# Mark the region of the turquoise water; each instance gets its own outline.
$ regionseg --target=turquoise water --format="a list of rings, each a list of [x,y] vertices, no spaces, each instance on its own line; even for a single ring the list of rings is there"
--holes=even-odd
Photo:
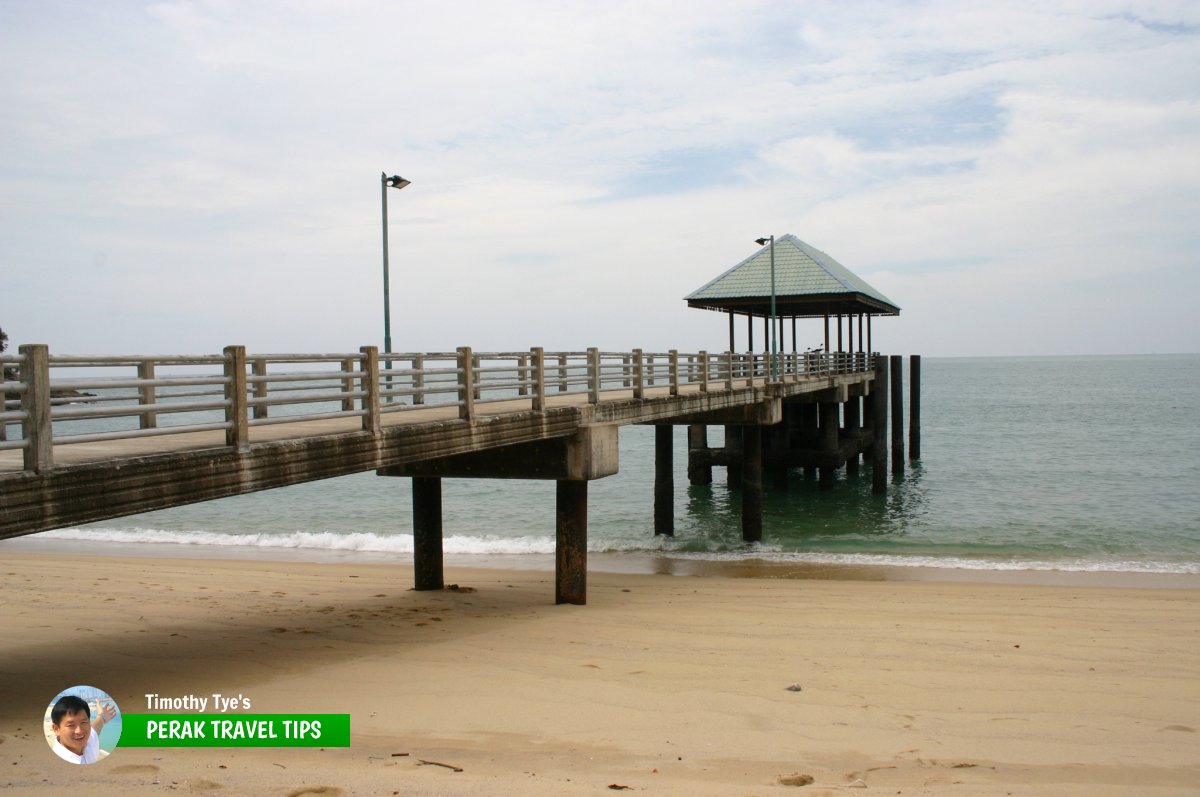
[[[793,470],[783,491],[765,476],[764,543],[749,546],[740,541],[740,493],[726,489],[724,468],[715,468],[713,486],[687,485],[685,432],[676,428],[675,538],[653,537],[653,429],[631,426],[621,430],[621,473],[590,484],[589,545],[591,551],[664,551],[684,558],[748,558],[980,568],[1200,572],[1200,354],[1127,357],[927,358],[923,361],[922,459],[893,479],[887,496],[872,496],[869,465],[856,476],[839,475],[834,491],[819,492],[815,480]],[[44,535],[76,539],[220,546],[411,552],[411,508],[409,480],[360,475],[109,521]],[[554,550],[554,483],[447,479],[444,484],[445,548],[451,554],[545,554]],[[721,428],[710,428],[710,444],[721,444]]]

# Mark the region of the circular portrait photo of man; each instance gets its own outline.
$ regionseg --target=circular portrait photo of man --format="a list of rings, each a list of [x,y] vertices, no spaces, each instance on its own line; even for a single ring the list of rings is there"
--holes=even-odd
[[[121,733],[121,716],[117,705],[108,694],[92,686],[78,685],[57,694],[47,708],[44,719],[46,738],[53,752],[65,761],[75,764],[92,764],[108,756],[118,743]]]

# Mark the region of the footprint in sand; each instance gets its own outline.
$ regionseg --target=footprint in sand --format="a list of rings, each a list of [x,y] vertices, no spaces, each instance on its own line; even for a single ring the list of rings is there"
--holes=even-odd
[[[117,775],[148,775],[157,774],[160,770],[159,766],[146,764],[126,764],[112,767],[108,770],[110,774]]]
[[[324,785],[307,787],[287,793],[286,797],[339,797],[344,794],[344,790],[338,787]]]
[[[202,792],[209,792],[221,790],[227,788],[224,784],[217,782],[204,779],[198,779],[194,780],[190,780],[186,782],[186,787],[189,791]]]

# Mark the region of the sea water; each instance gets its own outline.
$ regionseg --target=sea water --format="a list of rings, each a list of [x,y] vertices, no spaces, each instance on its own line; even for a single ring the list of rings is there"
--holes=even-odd
[[[782,490],[771,473],[764,474],[764,542],[744,544],[740,531],[741,492],[727,487],[725,468],[715,467],[712,485],[689,486],[686,476],[686,434],[675,429],[675,535],[656,537],[653,532],[654,431],[649,427],[625,427],[620,430],[620,473],[589,484],[588,550],[692,559],[761,559],[824,563],[911,565],[997,570],[1014,569],[1200,573],[1200,355],[926,359],[922,363],[921,460],[905,463],[904,474],[890,475],[887,495],[873,495],[870,461],[855,476],[839,471],[833,491],[819,491],[816,478],[791,470]],[[273,490],[49,532],[40,536],[84,541],[170,544],[196,552],[278,550],[411,553],[411,481],[368,473]],[[554,483],[533,481],[444,479],[443,485],[445,551],[460,558],[481,555],[532,556],[554,552]],[[710,445],[722,445],[722,427],[710,427]]]

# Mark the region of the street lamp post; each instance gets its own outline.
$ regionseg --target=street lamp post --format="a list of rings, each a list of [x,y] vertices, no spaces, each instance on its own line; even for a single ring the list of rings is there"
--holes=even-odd
[[[387,188],[403,189],[411,182],[397,175],[389,176],[385,172],[381,172],[382,225],[383,273],[384,327],[384,351],[386,355],[392,352],[390,320],[389,251],[388,232]],[[391,370],[392,366],[391,358],[386,358],[385,363],[385,369]]]
[[[774,234],[767,237],[758,238],[755,242],[761,246],[770,243],[770,288],[771,292],[770,303],[770,340],[771,370],[773,381],[779,381],[777,350],[776,292],[775,243]]]

